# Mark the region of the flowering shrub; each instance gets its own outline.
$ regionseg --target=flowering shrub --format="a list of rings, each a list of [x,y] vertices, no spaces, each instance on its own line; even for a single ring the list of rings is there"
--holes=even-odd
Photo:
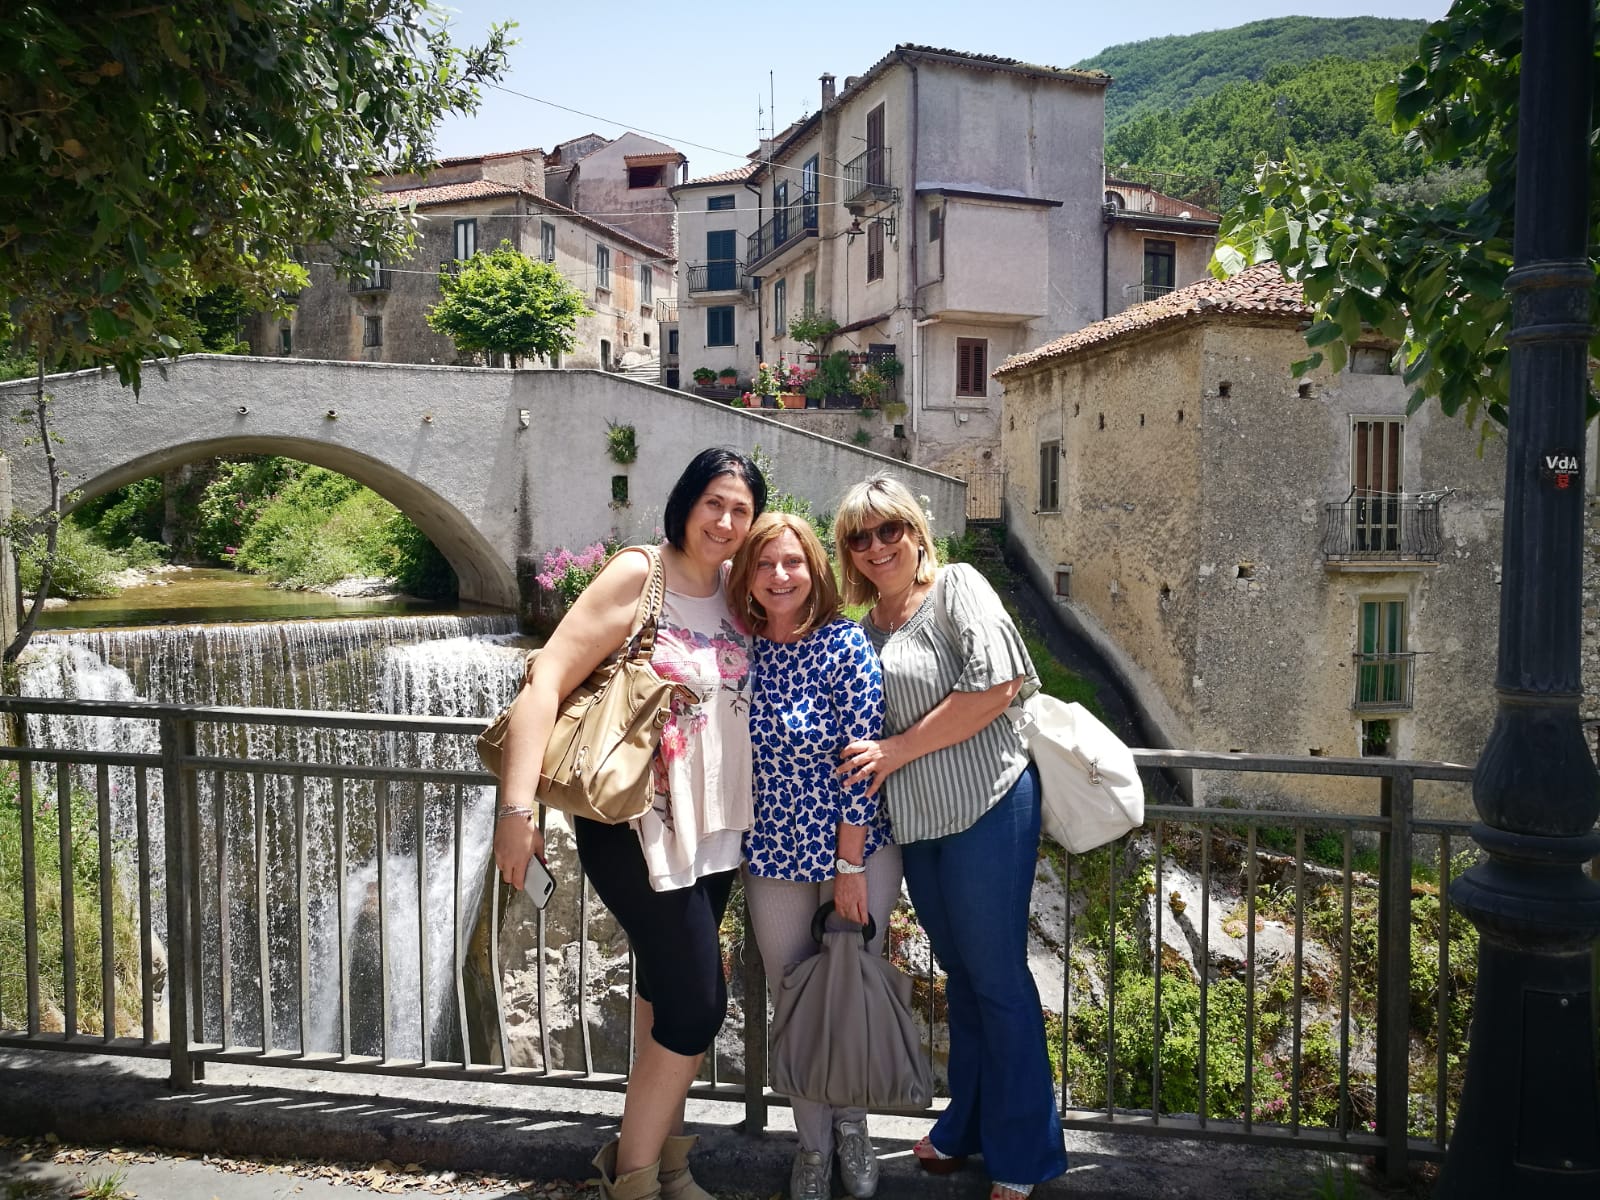
[[[752,390],[759,395],[774,395],[783,387],[779,374],[769,364],[762,362],[759,366]]]
[[[610,555],[611,549],[603,542],[596,542],[575,554],[563,547],[547,553],[543,560],[543,570],[536,575],[536,581],[543,590],[556,592],[561,598],[563,607],[569,608],[595,577]]]
[[[788,392],[803,392],[815,376],[815,370],[801,367],[797,364],[786,364],[780,361],[777,371],[780,390]]]

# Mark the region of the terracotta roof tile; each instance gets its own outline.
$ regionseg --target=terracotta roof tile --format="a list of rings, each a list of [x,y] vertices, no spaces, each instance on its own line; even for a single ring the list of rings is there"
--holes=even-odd
[[[693,179],[676,186],[681,187],[691,187],[699,185],[704,185],[741,182],[749,178],[758,169],[759,163],[750,163],[739,168]]]
[[[683,156],[677,151],[632,155],[624,155],[624,162],[627,167],[641,167],[673,165],[683,161]]]
[[[619,241],[640,248],[659,258],[669,259],[673,257],[670,252],[607,223],[570,208],[536,192],[510,184],[487,180],[477,180],[456,184],[425,185],[382,192],[381,197],[398,205],[413,205],[420,208],[471,200],[518,196],[541,208],[567,217]]]
[[[896,47],[896,51],[907,51],[945,56],[968,61],[971,65],[980,67],[985,64],[1045,75],[1053,75],[1103,85],[1110,83],[1110,77],[1106,72],[1096,69],[1063,68],[1027,62],[1005,57],[909,43],[902,43]]]
[[[1054,360],[1067,358],[1088,348],[1099,346],[1160,327],[1222,315],[1244,316],[1257,315],[1299,319],[1310,317],[1311,309],[1304,303],[1300,284],[1285,280],[1274,262],[1256,265],[1226,280],[1207,278],[1094,323],[1027,352],[1010,357],[993,373],[997,377]]]
[[[475,155],[452,156],[438,160],[439,165],[445,165],[486,161],[503,158],[536,155],[543,157],[544,153],[542,149],[535,147],[529,147],[523,149],[497,152]]]
[[[520,194],[524,190],[511,183],[480,179],[458,183],[425,184],[383,191],[382,195],[398,204],[429,205]]]

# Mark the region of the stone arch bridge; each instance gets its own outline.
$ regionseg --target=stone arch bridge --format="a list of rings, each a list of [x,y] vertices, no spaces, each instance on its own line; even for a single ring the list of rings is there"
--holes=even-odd
[[[770,456],[776,487],[809,499],[818,511],[832,510],[849,483],[885,469],[928,498],[938,533],[961,531],[966,484],[744,410],[599,371],[510,370],[194,355],[164,365],[148,364],[137,396],[108,371],[92,370],[47,378],[59,461],[81,502],[139,479],[206,458],[257,453],[287,456],[336,470],[372,488],[411,518],[452,563],[464,600],[508,608],[517,606],[519,571],[552,547],[588,545],[612,531],[625,540],[643,540],[658,531],[668,490],[690,457],[705,446],[725,445]],[[48,502],[42,450],[24,442],[36,430],[32,422],[0,421],[0,448],[10,461],[14,508],[39,512]],[[632,465],[615,464],[607,452],[610,423],[635,426],[638,455]],[[0,384],[0,406],[8,417],[32,408],[33,380]],[[613,504],[613,476],[627,476],[628,504]]]

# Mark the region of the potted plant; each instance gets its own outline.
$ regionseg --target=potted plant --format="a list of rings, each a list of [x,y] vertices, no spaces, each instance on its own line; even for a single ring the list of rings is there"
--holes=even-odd
[[[763,362],[758,365],[758,370],[751,391],[760,396],[762,407],[778,407],[777,395],[781,389],[778,373],[768,364]]]
[[[839,329],[838,323],[818,310],[807,308],[789,322],[788,335],[810,347],[810,353],[807,357],[810,362],[821,363],[821,345]]]
[[[693,378],[696,384],[703,387],[713,385],[717,379],[717,374],[714,370],[707,367],[698,367],[693,372]]]
[[[738,373],[736,368],[730,366],[717,372],[717,379],[720,386],[732,388],[737,386]]]
[[[887,383],[870,367],[852,377],[850,384],[851,393],[860,399],[863,407],[873,409],[878,408],[879,398]]]
[[[816,379],[825,408],[858,408],[861,400],[852,392],[852,373],[847,352],[840,350],[828,355],[819,366]]]

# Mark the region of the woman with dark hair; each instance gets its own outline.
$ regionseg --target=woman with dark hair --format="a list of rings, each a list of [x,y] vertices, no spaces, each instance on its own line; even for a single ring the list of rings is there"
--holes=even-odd
[[[990,1200],[1024,1200],[1034,1185],[1064,1172],[1066,1159],[1038,992],[1027,962],[1029,904],[1041,823],[1037,770],[1006,711],[1015,699],[1037,692],[1038,679],[1021,636],[991,585],[970,565],[939,566],[927,518],[907,488],[879,475],[851,488],[834,518],[847,604],[872,604],[862,625],[881,658],[885,697],[884,738],[853,740],[841,753],[843,782],[884,792],[911,900],[947,978],[950,1102],[929,1133],[912,1149],[922,1167],[937,1174],[958,1169],[969,1155],[981,1153],[992,1182]]]
[[[688,1173],[687,1156],[694,1138],[681,1136],[687,1092],[726,1014],[727,997],[718,932],[752,818],[751,753],[748,727],[750,639],[734,619],[724,587],[728,563],[766,503],[766,485],[754,462],[736,451],[714,447],[697,454],[671,490],[663,520],[668,541],[660,548],[667,584],[652,660],[657,672],[687,685],[699,701],[675,700],[654,761],[655,805],[627,826],[571,818],[580,861],[596,892],[630,937],[637,967],[636,1046],[619,1136],[595,1157],[606,1200],[711,1200]],[[535,660],[506,737],[494,859],[506,883],[520,882],[531,855],[543,856],[543,839],[535,824],[538,773],[560,701],[625,641],[650,571],[649,555],[640,548],[617,553],[573,605]]]
[[[886,817],[864,782],[846,788],[834,772],[838,753],[848,742],[880,736],[884,702],[877,658],[859,624],[840,615],[840,600],[825,550],[808,521],[789,513],[762,515],[734,561],[728,587],[734,605],[756,637],[751,733],[755,759],[755,824],[746,838],[745,891],[752,927],[774,995],[787,967],[819,952],[810,928],[818,907],[831,900],[840,918],[869,928],[868,953],[881,953],[901,879],[900,852],[889,839]],[[880,1168],[868,1134],[865,1108],[832,1106],[795,1096],[791,1098],[800,1147],[791,1169],[789,1200],[829,1200],[832,1159],[837,1155],[842,1183],[853,1198],[874,1196]]]

